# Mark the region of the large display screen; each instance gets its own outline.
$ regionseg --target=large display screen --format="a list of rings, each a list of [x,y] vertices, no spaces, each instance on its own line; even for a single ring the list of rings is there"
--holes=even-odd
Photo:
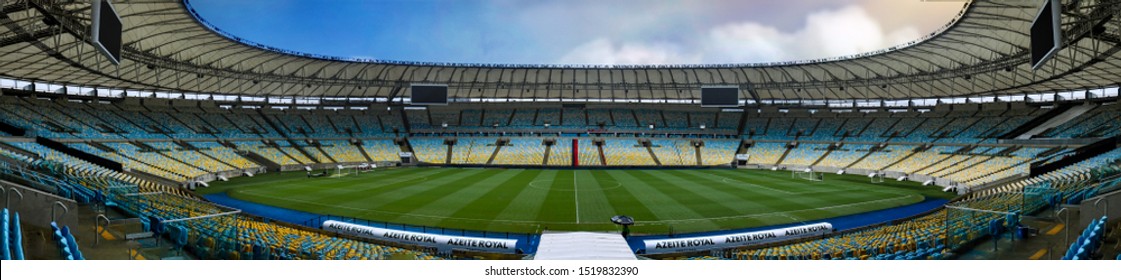
[[[411,85],[411,104],[416,105],[448,105],[448,87],[445,85]]]
[[[739,87],[724,86],[720,87],[714,86],[712,87],[702,87],[701,92],[701,105],[704,107],[735,107],[739,106]]]
[[[119,64],[121,57],[122,39],[123,25],[121,20],[111,3],[107,0],[95,0],[92,9],[92,25],[91,29],[92,39],[92,44],[101,52],[114,64]]]
[[[1058,0],[1046,0],[1039,13],[1030,28],[1030,35],[1031,59],[1032,69],[1038,69],[1058,51],[1061,43],[1060,12],[1061,8],[1058,4]]]

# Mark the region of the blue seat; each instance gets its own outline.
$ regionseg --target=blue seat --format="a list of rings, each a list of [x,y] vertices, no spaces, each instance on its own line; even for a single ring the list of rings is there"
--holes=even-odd
[[[9,213],[7,208],[0,210],[0,227],[2,227],[2,232],[0,232],[0,260],[11,260],[9,237],[10,229]]]
[[[11,237],[12,241],[10,244],[12,251],[12,260],[25,260],[24,252],[22,246],[22,234],[20,222],[20,217],[19,213],[14,213],[11,220],[12,230]]]
[[[72,254],[74,260],[82,260],[84,259],[76,241],[74,236],[71,233],[68,227],[63,227],[62,230],[67,241],[68,247]]]
[[[68,242],[66,238],[56,234],[56,238],[57,237],[61,238],[57,240],[56,243],[59,247],[60,257],[66,260],[73,260],[73,255],[69,247]]]
[[[1084,248],[1079,248],[1073,259],[1077,260],[1078,259],[1087,259],[1088,255],[1089,257],[1089,252]]]

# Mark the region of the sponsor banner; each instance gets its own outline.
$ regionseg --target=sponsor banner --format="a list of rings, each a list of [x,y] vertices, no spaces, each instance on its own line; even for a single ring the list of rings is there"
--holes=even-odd
[[[413,153],[411,152],[400,152],[399,155],[400,157],[405,158],[409,158],[413,157]]]
[[[342,234],[387,241],[429,247],[434,247],[441,251],[448,251],[452,249],[459,249],[514,254],[517,243],[515,239],[484,238],[442,235],[438,234],[420,233],[407,231],[388,229],[348,223],[331,220],[326,220],[322,226],[324,230]]]
[[[832,232],[832,225],[828,223],[817,223],[802,226],[725,235],[707,236],[687,238],[659,239],[644,240],[646,254],[653,254],[696,251],[767,243],[789,239],[825,234]]]
[[[742,160],[744,161],[749,160],[750,155],[748,154],[736,154],[735,157],[736,160]]]

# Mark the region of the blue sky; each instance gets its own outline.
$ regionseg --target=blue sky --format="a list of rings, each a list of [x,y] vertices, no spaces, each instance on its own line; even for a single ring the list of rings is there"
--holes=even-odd
[[[907,0],[796,0],[774,1],[728,0],[319,0],[189,0],[200,16],[221,29],[244,39],[284,49],[325,55],[407,61],[477,63],[583,64],[670,64],[771,62],[831,57],[877,50],[913,40],[938,29],[959,12],[963,2]]]

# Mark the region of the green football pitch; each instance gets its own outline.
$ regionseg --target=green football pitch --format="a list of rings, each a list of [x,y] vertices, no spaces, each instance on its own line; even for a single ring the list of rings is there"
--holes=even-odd
[[[307,178],[303,171],[235,178],[228,182],[213,182],[209,188],[199,189],[199,194],[225,193],[236,199],[313,213],[411,225],[499,232],[531,233],[543,230],[604,231],[619,229],[609,221],[613,215],[629,215],[637,221],[631,232],[654,234],[696,232],[755,227],[834,217],[895,207],[921,202],[925,197],[947,198],[952,196],[935,187],[925,187],[913,182],[898,182],[894,180],[873,184],[866,176],[825,174],[823,182],[792,178],[789,171],[713,169],[689,170],[557,170],[523,169],[421,168],[399,168],[382,170],[340,177]]]

